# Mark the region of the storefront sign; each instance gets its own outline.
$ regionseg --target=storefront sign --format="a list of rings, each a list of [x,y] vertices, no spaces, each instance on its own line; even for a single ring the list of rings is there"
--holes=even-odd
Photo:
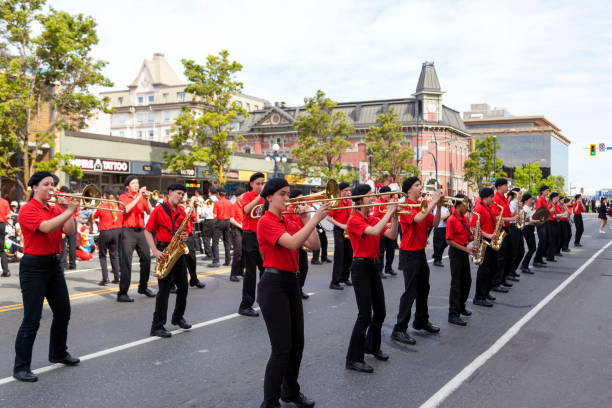
[[[370,178],[369,169],[369,163],[367,162],[359,162],[359,182],[363,184],[367,182],[365,181]]]
[[[130,173],[130,162],[121,160],[111,160],[95,158],[90,158],[76,157],[70,160],[71,164],[79,167],[85,171],[115,173]]]
[[[152,171],[152,166],[150,165],[143,165],[142,168],[143,171],[150,172]]]
[[[240,170],[238,171],[239,175],[238,179],[242,181],[249,181],[251,176],[256,173],[256,171]],[[267,175],[268,174],[264,173],[264,177],[267,182]]]
[[[172,172],[170,169],[162,169],[162,174],[166,175],[177,174],[181,176],[190,177],[195,177],[196,173],[194,169],[189,169],[181,170],[177,173]]]

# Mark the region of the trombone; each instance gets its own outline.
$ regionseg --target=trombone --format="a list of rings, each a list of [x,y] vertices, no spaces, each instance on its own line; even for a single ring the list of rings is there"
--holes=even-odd
[[[466,206],[469,206],[469,199],[467,196],[463,197],[444,196],[443,198],[442,196],[442,204],[446,206],[450,206],[454,205],[458,202],[460,202]],[[426,200],[429,201],[431,200],[431,195],[427,194],[425,197]]]
[[[75,198],[82,200],[83,206],[84,208],[105,210],[109,211],[125,213],[125,205],[121,201],[101,198],[100,192],[97,186],[92,184],[90,184],[85,186],[80,194],[55,192],[50,194],[56,198],[60,197]],[[104,202],[113,203],[117,205],[121,205],[124,209],[104,208],[98,208]]]

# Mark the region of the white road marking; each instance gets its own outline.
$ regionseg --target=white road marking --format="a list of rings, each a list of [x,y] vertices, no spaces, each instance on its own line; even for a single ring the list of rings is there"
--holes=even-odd
[[[587,261],[550,293],[522,318],[511,327],[488,349],[477,357],[460,372],[419,407],[422,408],[429,408],[438,406],[451,394],[456,390],[477,370],[481,367],[498,352],[534,317],[564,289],[574,280],[605,250],[612,245],[612,239],[592,256]]]

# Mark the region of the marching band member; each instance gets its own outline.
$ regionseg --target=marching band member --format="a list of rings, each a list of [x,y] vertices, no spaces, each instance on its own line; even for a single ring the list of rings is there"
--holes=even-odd
[[[394,258],[396,243],[395,239],[391,240],[384,235],[380,236],[379,261],[379,270],[381,278],[385,279],[386,277],[383,273],[395,276],[398,274],[392,268]],[[382,219],[386,210],[386,206],[377,206],[372,209],[372,215],[378,219]],[[382,195],[373,203],[386,203],[390,201],[390,195]],[[379,193],[391,192],[391,188],[388,186],[384,186],[380,188]]]
[[[99,260],[101,265],[102,275],[102,279],[99,283],[100,286],[104,286],[109,283],[108,267],[106,257],[108,252],[110,259],[112,272],[114,277],[112,283],[118,283],[120,278],[119,257],[118,251],[122,225],[123,223],[123,213],[114,211],[108,211],[104,209],[117,209],[117,204],[109,202],[102,202],[92,216],[94,219],[98,218],[99,239]],[[104,199],[116,200],[114,193],[110,191],[106,191],[104,195]]]
[[[245,194],[244,188],[238,187],[235,191],[236,200],[233,204],[230,220],[231,225],[231,232],[233,244],[233,248],[232,263],[230,275],[230,281],[238,282],[240,280],[237,276],[243,276],[244,270],[244,260],[242,254],[243,226],[244,213],[242,209],[243,205],[243,197]]]
[[[538,238],[538,244],[533,263],[534,267],[546,267],[546,262],[544,262],[543,257],[547,255],[549,246],[551,243],[551,238],[549,234],[550,229],[548,220],[544,223],[536,226]],[[539,196],[536,202],[536,211],[540,208],[549,208],[548,203],[548,197],[550,190],[548,186],[542,185],[539,190]]]
[[[352,283],[349,279],[351,262],[353,252],[349,238],[345,237],[346,227],[350,214],[350,209],[344,209],[340,210],[331,210],[327,220],[333,224],[334,248],[332,279],[329,288],[336,290],[343,290],[342,282],[351,287]],[[340,182],[339,187],[342,200],[339,203],[338,207],[347,207],[351,205],[350,197],[350,185],[345,182]]]
[[[8,264],[8,259],[7,255],[5,251],[4,245],[6,233],[6,228],[7,222],[11,214],[11,209],[8,201],[2,197],[0,197],[0,245],[1,243],[0,252],[0,261],[2,268],[2,273],[0,276],[7,277],[11,276]]]
[[[308,254],[304,247],[299,248],[299,256],[298,260],[299,268],[299,276],[301,293],[302,299],[308,299],[309,295],[303,291],[305,281],[308,271]],[[290,213],[285,215],[285,218],[290,219],[302,227],[303,227],[301,219],[297,215],[292,213],[296,208],[296,206],[290,205],[285,210]],[[297,189],[294,189],[290,191],[289,199],[294,199],[299,197],[303,195],[301,190]]]
[[[230,265],[231,258],[230,245],[230,221],[232,209],[232,204],[226,197],[226,190],[220,186],[216,190],[218,198],[213,207],[213,213],[216,220],[213,234],[212,247],[213,260],[211,264],[207,265],[209,267],[220,267],[219,248],[219,238],[223,239],[225,261],[223,265],[228,266]]]
[[[188,272],[190,277],[189,284],[190,287],[204,288],[206,284],[198,279],[196,270],[197,264],[196,254],[197,248],[197,242],[198,238],[195,231],[195,227],[198,223],[196,208],[200,204],[196,196],[193,196],[190,201],[190,206],[194,208],[194,211],[192,211],[189,224],[185,231],[188,235],[188,238],[186,242],[189,252],[185,259]],[[183,198],[182,204],[184,204],[184,210],[187,215],[189,209],[186,205],[187,197],[186,193]]]
[[[144,213],[150,214],[153,209],[150,201],[146,196],[146,187],[140,187],[138,178],[133,175],[125,177],[124,184],[127,191],[118,198],[125,205],[125,213],[123,217],[123,224],[121,246],[122,251],[120,260],[121,270],[119,289],[117,296],[117,302],[133,302],[133,298],[127,295],[131,283],[132,261],[132,257],[134,249],[138,252],[140,267],[140,278],[139,282],[138,293],[143,294],[148,297],[155,297],[155,293],[148,289],[147,286],[150,274],[150,254],[144,234]]]
[[[512,248],[511,255],[511,261],[510,270],[506,280],[518,282],[520,274],[518,275],[517,270],[525,254],[522,232],[517,226],[518,218],[522,210],[522,204],[520,199],[522,195],[520,188],[517,187],[508,192],[508,197],[509,203],[508,203],[512,216],[515,217],[515,221],[511,221],[509,225],[508,232]]]
[[[381,348],[381,329],[386,315],[384,291],[381,279],[381,273],[378,266],[380,245],[379,241],[383,236],[394,241],[397,237],[398,221],[395,215],[396,205],[390,203],[383,217],[379,218],[373,215],[369,215],[369,209],[365,207],[355,209],[348,221],[347,228],[354,252],[352,262],[351,272],[358,309],[358,315],[352,333],[346,359],[346,368],[365,373],[373,373],[373,368],[364,361],[364,353],[372,354],[377,360],[386,361],[390,358]],[[372,190],[368,184],[360,184],[351,191],[353,196],[368,194]],[[374,202],[374,196],[353,199],[355,205],[367,205]],[[391,228],[386,227],[391,220]]]
[[[243,282],[242,300],[239,307],[238,313],[245,316],[256,317],[260,314],[252,308],[255,301],[256,289],[256,270],[258,269],[261,277],[264,271],[263,266],[263,262],[257,238],[257,232],[258,218],[251,218],[251,211],[256,205],[263,204],[264,201],[260,194],[265,184],[265,177],[263,173],[258,172],[251,175],[249,183],[251,190],[243,196],[243,211],[244,215],[243,226],[243,232],[242,253],[245,260],[245,272]]]
[[[30,370],[33,345],[39,327],[43,306],[43,302],[46,297],[53,314],[51,326],[48,360],[53,363],[61,363],[72,366],[78,364],[80,360],[70,355],[67,350],[66,340],[70,315],[70,302],[60,255],[62,248],[62,232],[68,235],[75,234],[75,223],[72,217],[79,207],[79,199],[70,198],[64,211],[57,205],[50,205],[49,201],[58,179],[53,173],[40,171],[33,174],[27,183],[32,189],[30,200],[20,209],[18,220],[24,239],[24,255],[19,264],[19,276],[23,302],[24,316],[15,341],[15,356],[13,377],[19,381],[34,382],[39,378]],[[59,198],[58,203],[64,199]]]
[[[484,261],[478,266],[475,293],[473,301],[474,305],[489,307],[493,306],[494,297],[490,295],[492,276],[497,266],[497,254],[490,246],[486,246],[485,250]],[[479,198],[473,212],[474,213],[471,219],[470,228],[474,229],[478,220],[480,220],[480,228],[483,237],[489,240],[493,238],[493,234],[495,229],[496,221],[491,211],[491,207],[493,205],[494,189],[486,187],[479,191]]]
[[[575,197],[575,201],[572,208],[574,216],[573,216],[575,228],[576,228],[574,242],[574,247],[582,247],[580,242],[582,235],[584,232],[584,225],[582,216],[582,212],[586,210],[585,206],[584,206],[581,194],[577,194]]]
[[[197,208],[198,214],[200,218],[200,224],[201,238],[203,242],[204,251],[205,255],[204,260],[212,260],[212,239],[215,223],[216,221],[214,217],[213,210],[214,203],[216,200],[216,188],[213,186],[209,186],[208,191],[208,197],[204,202],[202,206]]]
[[[512,258],[513,244],[510,237],[509,226],[509,221],[516,221],[516,216],[513,216],[509,207],[507,198],[504,196],[508,191],[508,180],[504,178],[500,178],[495,181],[495,186],[496,192],[494,196],[494,202],[490,209],[496,221],[502,209],[499,206],[503,207],[502,225],[507,234],[503,241],[500,249],[497,253],[497,267],[492,277],[492,291],[506,293],[510,290],[506,289],[512,287],[512,283],[508,282],[508,278],[512,267]]]
[[[522,260],[521,267],[521,272],[529,274],[535,274],[529,267],[529,263],[536,250],[535,229],[535,225],[539,224],[538,221],[531,219],[534,213],[533,206],[533,199],[531,194],[525,193],[521,199],[523,209],[526,213],[526,220],[525,226],[522,231],[523,237],[527,245],[528,249]]]
[[[547,250],[547,262],[557,262],[554,257],[560,255],[560,237],[560,232],[558,222],[559,215],[557,212],[558,206],[559,194],[555,192],[550,193],[548,207],[550,211],[550,215],[547,222],[548,228],[548,237],[550,238]]]
[[[184,184],[174,183],[168,187],[168,199],[154,209],[147,222],[144,233],[148,246],[159,263],[165,256],[163,251],[171,241],[177,230],[187,215],[184,207],[181,203],[186,190]],[[167,317],[168,299],[172,284],[176,284],[177,290],[176,302],[171,323],[185,329],[191,328],[184,318],[188,288],[186,268],[187,256],[183,254],[175,264],[167,277],[158,280],[159,290],[156,297],[155,310],[150,335],[161,337],[171,337],[171,333],[164,328]],[[181,241],[186,242],[189,238],[188,227],[180,236]]]
[[[401,296],[397,321],[393,329],[391,338],[399,342],[413,345],[417,342],[406,332],[411,315],[411,309],[416,298],[416,310],[413,325],[414,329],[419,330],[423,329],[431,333],[437,333],[440,329],[429,321],[427,301],[429,293],[429,269],[425,252],[429,231],[439,224],[442,191],[435,191],[425,213],[415,208],[411,208],[411,214],[402,214],[399,221],[402,231],[402,238],[400,248],[399,268],[403,271],[405,291]],[[416,177],[408,177],[402,184],[402,191],[407,194],[406,204],[417,204],[421,195],[422,185],[420,180]],[[430,213],[436,205],[439,208],[436,216]]]
[[[282,215],[289,198],[289,186],[286,180],[281,178],[273,178],[268,181],[262,191],[256,197],[260,196],[265,200],[264,213],[257,225],[257,239],[263,256],[265,271],[258,285],[258,300],[267,328],[271,345],[271,353],[266,369],[264,383],[264,399],[261,408],[279,407],[279,396],[285,402],[291,402],[300,407],[313,407],[315,403],[301,393],[298,378],[304,343],[304,322],[298,275],[298,249],[305,245],[311,249],[317,249],[319,244],[317,235],[314,230],[318,222],[329,213],[329,204],[323,205],[310,220],[303,206],[299,215],[305,227],[301,228],[298,224]]]
[[[439,267],[444,267],[442,260],[444,251],[447,246],[446,235],[446,220],[450,217],[451,213],[445,205],[440,208],[441,213],[440,216],[440,222],[438,226],[433,230],[433,238],[432,242],[433,246],[433,265]],[[437,212],[436,207],[433,211],[434,217]]]
[[[455,202],[454,210],[446,222],[446,240],[449,246],[449,255],[450,261],[451,279],[449,299],[449,314],[448,319],[449,323],[464,326],[468,325],[465,320],[461,319],[461,315],[469,316],[473,313],[466,308],[466,302],[468,298],[471,286],[471,276],[469,255],[473,253],[473,248],[466,246],[473,240],[473,236],[469,227],[469,222],[466,215],[468,208],[460,199]],[[456,198],[464,198],[464,194],[457,194]]]
[[[571,213],[571,207],[567,207],[571,200],[565,196],[560,202],[563,213],[563,217],[559,218],[560,226],[562,231],[562,235],[561,252],[570,252],[569,243],[571,239],[572,233],[570,221]]]

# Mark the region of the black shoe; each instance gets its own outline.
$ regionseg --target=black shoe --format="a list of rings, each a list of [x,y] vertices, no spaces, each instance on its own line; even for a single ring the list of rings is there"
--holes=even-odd
[[[556,252],[555,255],[556,256],[563,257],[563,254],[559,251],[560,252]]]
[[[296,396],[291,398],[281,397],[282,401],[288,403],[292,403],[296,405],[296,407],[301,408],[310,408],[315,406],[315,401],[312,400],[307,397],[302,393],[301,392]]]
[[[329,287],[331,289],[338,290],[342,290],[345,288],[340,285],[335,283],[331,283]]]
[[[110,282],[107,280],[100,280],[102,281],[98,282],[98,285],[101,286],[105,286]]]
[[[549,262],[557,262],[554,258],[552,259],[547,258],[546,260]]]
[[[519,282],[521,280],[517,277],[512,275],[513,276],[508,276],[507,279],[509,281],[515,282]]]
[[[424,325],[418,325],[413,322],[413,328],[416,330],[424,330],[432,334],[439,333],[440,329],[439,327],[434,325],[430,322],[428,322]]]
[[[206,256],[202,259],[205,261],[212,260],[212,257],[207,255],[208,256]]]
[[[117,301],[120,302],[134,302],[134,299],[129,296],[126,294],[122,294],[117,296]]]
[[[32,371],[28,370],[24,370],[22,371],[14,372],[12,377],[19,381],[26,382],[34,382],[38,381],[38,376],[33,373]]]
[[[433,265],[439,267],[444,267],[444,264],[440,261],[435,261],[434,260]]]
[[[583,245],[579,243],[575,243],[574,246],[577,247],[582,247]]]
[[[224,266],[228,266],[232,264],[229,262],[224,262],[223,264]]]
[[[10,271],[8,272],[4,273],[3,272],[0,276],[3,277],[10,277],[11,275]],[[26,371],[22,371],[19,373],[23,373]],[[34,381],[36,381],[35,379]]]
[[[489,294],[486,297],[487,300],[491,301],[495,301],[496,299],[496,298]]]
[[[384,273],[380,273],[380,278],[383,279],[387,279],[387,278]]]
[[[570,252],[572,251],[568,248],[564,248],[563,250],[562,248],[562,252]]]
[[[466,316],[470,316],[472,315],[472,311],[466,308],[465,308],[459,313],[462,315]]]
[[[461,319],[460,316],[455,315],[451,315],[448,317],[448,321],[449,323],[461,326],[466,326],[467,324],[467,322]]]
[[[503,288],[504,287],[508,288],[513,286],[514,285],[506,280],[505,280],[500,284]],[[509,278],[510,277],[506,278],[509,279]]]
[[[138,292],[139,294],[143,294],[148,297],[152,298],[156,296],[156,293],[147,288],[146,288],[142,290],[139,289]]]
[[[320,265],[322,264],[321,261],[317,260],[312,260],[311,263],[313,265]]]
[[[67,268],[64,269],[72,270],[76,270],[76,265],[71,265],[73,266],[70,266]]]
[[[364,373],[371,373],[374,371],[373,367],[372,367],[366,363],[361,361],[347,361],[346,364],[346,368],[352,370]]]
[[[119,280],[118,279],[114,279],[110,282],[114,284],[120,283],[119,282]]]
[[[491,289],[492,291],[502,293],[508,293],[509,291],[506,287],[500,286],[496,286]]]
[[[377,360],[382,361],[386,361],[389,359],[389,355],[383,351],[379,349],[377,352],[365,352],[374,356]]]
[[[172,336],[172,334],[163,327],[162,328],[156,329],[152,329],[150,333],[151,336],[155,336],[163,338],[168,338]]]
[[[172,285],[169,291],[170,294],[177,294],[177,287],[174,285]]]
[[[195,287],[199,288],[203,288],[207,285],[206,284],[198,280],[194,281],[191,281],[190,284],[191,287],[195,286]]]
[[[393,276],[397,276],[397,272],[396,272],[392,269],[387,272],[386,273],[391,275]]]
[[[328,258],[324,261],[327,263],[333,263],[333,260],[329,258]]]
[[[474,299],[473,304],[475,305],[487,307],[493,307],[493,303],[488,300],[484,299]]]
[[[393,331],[391,337],[391,339],[402,343],[410,345],[414,345],[416,344],[416,340],[410,336],[404,331]]]
[[[353,286],[352,282],[348,279],[342,282],[347,286]]]
[[[229,280],[233,282],[240,282],[240,279],[236,276],[230,276]]]
[[[309,297],[309,295],[302,290],[301,293],[302,300],[303,299],[308,299]]]
[[[521,268],[521,272],[527,274],[534,274],[534,273],[531,269],[527,268]]]
[[[220,267],[220,264],[215,262],[215,263],[208,264],[207,267],[212,268]]]
[[[72,356],[68,353],[64,358],[56,359],[50,359],[48,360],[52,363],[59,363],[64,364],[68,366],[74,366],[79,364],[80,363],[80,359]]]
[[[182,319],[172,321],[172,324],[180,327],[181,328],[186,330],[191,329],[192,325],[187,322],[184,318],[180,318]]]
[[[251,317],[258,317],[259,315],[259,313],[252,308],[246,308],[244,309],[239,309],[238,313],[241,315]]]

